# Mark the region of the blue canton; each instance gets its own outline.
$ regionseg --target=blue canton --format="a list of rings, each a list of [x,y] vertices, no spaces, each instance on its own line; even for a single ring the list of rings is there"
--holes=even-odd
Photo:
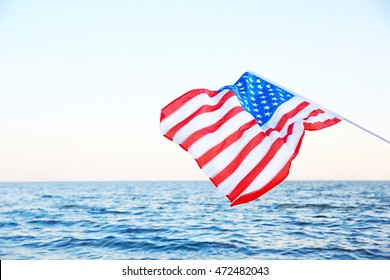
[[[242,107],[253,116],[260,125],[266,124],[273,115],[279,106],[293,97],[294,95],[263,79],[258,77],[252,73],[246,71],[234,85],[222,87],[220,90],[228,89],[234,91]]]

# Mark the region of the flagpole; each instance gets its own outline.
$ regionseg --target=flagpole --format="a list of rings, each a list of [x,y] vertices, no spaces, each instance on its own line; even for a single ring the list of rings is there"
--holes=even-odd
[[[252,71],[247,71],[250,73],[256,76],[281,88],[289,92],[306,100],[312,104],[324,109],[326,111],[332,114],[336,117],[349,123],[376,137],[389,144],[390,144],[390,141],[371,131],[346,118],[328,109],[323,106],[318,104],[303,96],[282,86],[281,85],[270,80]]]
[[[390,144],[390,141],[371,131],[363,127],[348,119],[344,118],[342,118],[342,119],[359,128],[363,130],[380,139],[389,144]]]

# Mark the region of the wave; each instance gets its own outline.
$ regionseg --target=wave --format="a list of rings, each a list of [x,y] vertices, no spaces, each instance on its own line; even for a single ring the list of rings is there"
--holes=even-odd
[[[231,208],[224,197],[219,194],[209,182],[130,182],[46,183],[0,184],[1,191],[13,195],[0,196],[0,259],[7,259],[371,259],[390,259],[390,217],[388,213],[390,190],[390,182],[284,182],[282,188],[277,188],[254,202]]]

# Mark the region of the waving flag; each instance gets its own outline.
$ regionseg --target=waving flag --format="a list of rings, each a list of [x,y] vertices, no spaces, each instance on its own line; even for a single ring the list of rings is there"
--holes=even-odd
[[[248,202],[259,197],[283,181],[288,175],[292,160],[297,156],[305,130],[318,130],[335,124],[341,120],[325,110],[305,99],[247,71],[234,85],[225,86],[216,92],[205,89],[197,89],[189,91],[172,102],[161,110],[160,131],[167,138],[178,144],[192,155],[200,167],[218,189],[224,193],[230,201],[232,206]]]

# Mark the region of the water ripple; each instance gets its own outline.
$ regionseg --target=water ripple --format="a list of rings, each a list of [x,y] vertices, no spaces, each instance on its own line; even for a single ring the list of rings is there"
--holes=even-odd
[[[231,208],[225,198],[208,182],[189,182],[95,182],[73,183],[0,183],[1,198],[0,209],[0,258],[5,259],[378,259],[390,259],[390,182],[286,182],[254,202]]]

